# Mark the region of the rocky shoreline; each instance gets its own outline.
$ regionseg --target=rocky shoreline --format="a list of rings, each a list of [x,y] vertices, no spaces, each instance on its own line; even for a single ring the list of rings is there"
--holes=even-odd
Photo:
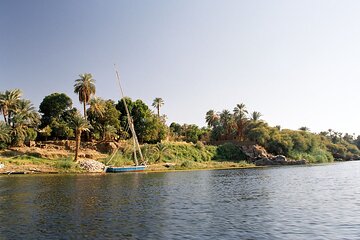
[[[250,145],[246,146],[242,146],[240,147],[241,151],[249,158],[247,160],[257,166],[262,166],[283,165],[303,165],[307,163],[308,162],[304,159],[300,160],[287,159],[285,156],[281,155],[277,155],[275,156],[269,153],[262,147],[258,145]]]

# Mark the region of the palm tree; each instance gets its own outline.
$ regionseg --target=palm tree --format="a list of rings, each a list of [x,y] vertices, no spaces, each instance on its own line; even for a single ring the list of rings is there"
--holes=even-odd
[[[170,149],[165,145],[161,143],[157,143],[154,147],[153,149],[153,153],[155,158],[155,162],[160,162],[166,157],[171,157]]]
[[[37,127],[40,121],[40,117],[33,106],[29,100],[21,99],[17,101],[16,108],[12,109],[9,113],[8,119],[9,125],[11,129],[10,133],[12,137],[13,144],[21,146],[24,142],[25,138],[29,136],[29,129]]]
[[[157,114],[159,118],[160,116],[160,106],[161,108],[164,104],[164,102],[162,98],[155,98],[153,101],[152,106],[156,108],[157,110]]]
[[[110,140],[114,139],[118,136],[117,134],[117,130],[114,126],[110,125],[105,125],[103,129],[103,140]]]
[[[80,103],[83,103],[84,112],[84,116],[86,120],[86,104],[90,101],[91,95],[94,95],[96,91],[95,82],[95,81],[90,73],[86,73],[78,75],[80,78],[75,80],[74,89],[74,93],[78,94]]]
[[[246,114],[248,114],[248,112],[246,109],[245,104],[241,103],[242,104],[237,104],[233,111],[234,113],[235,120],[237,127],[237,131],[239,138],[240,141],[242,141],[244,137],[244,130],[247,119]]]
[[[12,121],[14,125],[15,125],[20,122],[28,126],[37,126],[40,122],[40,117],[38,113],[35,109],[30,101],[22,99],[18,101],[17,107],[14,111],[14,115]]]
[[[75,131],[76,146],[75,151],[75,156],[74,160],[76,163],[78,159],[78,155],[81,142],[81,133],[84,131],[90,131],[91,126],[87,120],[83,117],[81,115],[78,111],[72,118],[70,124]]]
[[[214,127],[219,124],[219,115],[213,110],[209,110],[206,114],[205,120],[209,127]]]
[[[0,108],[2,112],[4,119],[5,123],[6,122],[9,126],[11,122],[11,117],[14,110],[15,110],[22,93],[21,92],[19,89],[14,89],[12,90],[8,90],[3,93],[0,94]]]
[[[0,142],[4,142],[7,143],[11,141],[10,134],[10,128],[6,123],[1,121],[0,124]]]
[[[262,115],[260,112],[255,111],[251,113],[251,119],[253,122],[257,122],[259,119],[260,121],[260,119]]]
[[[12,140],[12,145],[19,146],[23,145],[24,142],[26,137],[28,136],[28,126],[22,123],[17,123],[16,125],[11,128],[10,133]]]
[[[231,133],[233,125],[233,120],[234,122],[233,116],[230,111],[226,110],[223,110],[220,115],[220,123],[221,123],[223,128],[224,128],[226,132],[226,136],[229,137]]]
[[[88,110],[88,112],[89,112],[100,117],[101,119],[104,115],[106,110],[106,104],[105,100],[96,97],[90,100],[90,106]]]

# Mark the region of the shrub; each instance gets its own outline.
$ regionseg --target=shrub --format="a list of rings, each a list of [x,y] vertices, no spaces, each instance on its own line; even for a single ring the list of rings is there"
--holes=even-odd
[[[246,155],[240,150],[240,148],[232,143],[226,143],[216,148],[216,154],[213,159],[218,160],[232,160],[230,161],[239,160],[244,160],[246,159]]]

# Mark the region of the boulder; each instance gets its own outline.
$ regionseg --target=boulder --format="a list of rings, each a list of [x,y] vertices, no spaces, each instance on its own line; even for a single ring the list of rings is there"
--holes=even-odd
[[[278,164],[282,165],[286,165],[288,161],[285,156],[281,155],[278,155],[276,156],[272,158],[271,157],[271,161],[272,161]]]
[[[88,172],[103,172],[105,167],[105,165],[104,164],[94,160],[89,159],[85,159],[83,160],[79,160],[78,163],[80,168]]]
[[[256,162],[254,162],[256,166],[262,166],[275,165],[273,161],[272,161],[268,158],[263,158],[259,159],[254,161]]]
[[[245,146],[241,146],[241,149],[244,154],[251,160],[259,159],[264,158],[269,158],[273,157],[271,154],[267,153],[267,151],[262,146],[256,145],[247,145],[249,146],[243,145]]]
[[[280,165],[301,165],[306,164],[306,160],[291,160],[282,155],[278,155],[271,158],[261,158],[254,161],[255,165],[258,166],[263,166]]]
[[[115,151],[118,147],[114,142],[101,142],[97,144],[96,145],[97,152],[98,151],[102,153],[111,153]]]

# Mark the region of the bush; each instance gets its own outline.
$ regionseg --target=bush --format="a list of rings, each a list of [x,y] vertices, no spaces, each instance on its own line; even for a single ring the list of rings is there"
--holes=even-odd
[[[240,150],[240,148],[232,143],[226,143],[216,148],[216,154],[213,159],[218,160],[227,160],[234,161],[244,160],[246,159],[246,155]]]
[[[321,163],[332,162],[335,160],[334,159],[331,153],[324,149],[319,148],[315,148],[310,152],[304,152],[292,151],[289,153],[289,157],[297,160],[304,159],[308,161],[310,163]]]
[[[191,168],[193,164],[191,161],[185,160],[187,161],[182,162],[180,166],[180,167],[185,168]]]
[[[187,143],[180,142],[182,143],[176,143],[166,144],[169,153],[168,156],[164,156],[165,161],[170,161],[175,159],[178,160],[182,161],[189,160],[193,161],[198,162],[208,161],[212,159],[215,154],[215,148],[217,147],[211,146],[206,146],[201,143],[197,144]]]

